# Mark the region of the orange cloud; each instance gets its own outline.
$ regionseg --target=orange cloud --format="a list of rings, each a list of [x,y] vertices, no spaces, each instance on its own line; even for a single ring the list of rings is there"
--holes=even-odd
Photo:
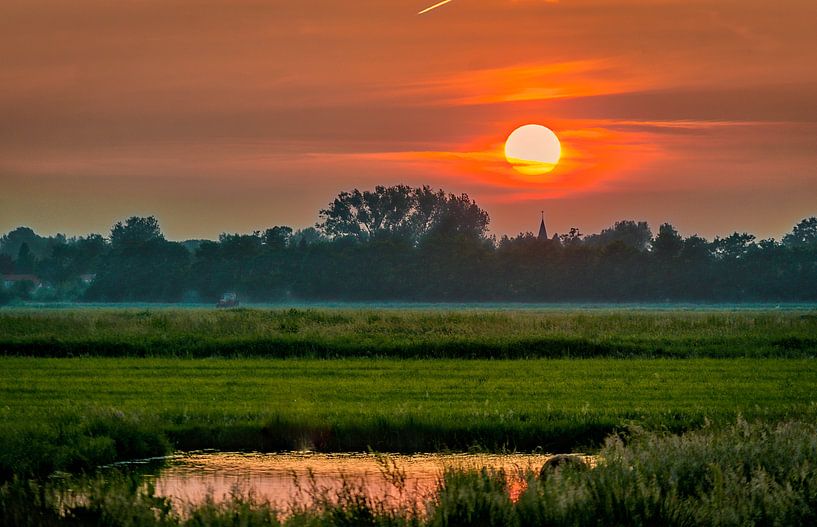
[[[425,103],[431,97],[436,104],[453,105],[477,105],[609,95],[647,89],[655,84],[642,76],[635,76],[617,62],[609,59],[594,59],[542,64],[519,64],[505,67],[463,71],[442,78],[428,79],[409,85],[400,92],[400,96],[422,96]]]

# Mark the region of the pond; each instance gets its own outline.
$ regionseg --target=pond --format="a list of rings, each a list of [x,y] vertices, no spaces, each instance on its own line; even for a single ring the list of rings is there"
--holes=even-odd
[[[223,501],[236,492],[243,496],[251,495],[257,500],[270,502],[283,510],[314,503],[315,498],[335,500],[344,487],[389,506],[408,507],[420,504],[435,491],[446,468],[476,469],[487,468],[505,471],[511,495],[514,499],[524,489],[524,475],[526,471],[538,472],[549,456],[533,454],[430,454],[408,455],[348,454],[322,454],[306,452],[270,454],[256,453],[219,453],[193,452],[171,456],[163,466],[146,474],[145,479],[154,483],[158,495],[169,497],[177,510],[203,502],[210,496],[217,502]]]

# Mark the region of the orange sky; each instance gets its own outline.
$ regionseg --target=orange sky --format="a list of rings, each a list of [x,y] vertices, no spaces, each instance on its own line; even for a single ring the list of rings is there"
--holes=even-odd
[[[415,13],[434,2],[423,0],[303,0],[287,3],[276,0],[3,0],[0,13],[0,233],[22,224],[46,233],[106,232],[114,221],[132,214],[157,214],[169,238],[215,237],[222,231],[245,232],[278,224],[307,227],[338,191],[382,184],[426,184],[472,195],[492,216],[492,232],[513,234],[537,228],[538,210],[546,209],[550,232],[563,232],[575,225],[588,234],[624,218],[673,223],[685,234],[724,235],[738,229],[778,238],[800,219],[817,213],[817,1],[797,0],[457,0],[421,17]],[[561,136],[564,160],[553,173],[535,179],[515,173],[500,157],[502,142],[516,125],[545,124]]]

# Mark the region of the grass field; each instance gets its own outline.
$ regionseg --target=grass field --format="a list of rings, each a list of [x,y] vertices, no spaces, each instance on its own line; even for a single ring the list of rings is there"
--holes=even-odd
[[[354,359],[332,360],[292,359],[40,358],[0,357],[0,469],[7,475],[26,472],[47,473],[55,469],[77,470],[125,458],[161,454],[171,447],[272,450],[311,448],[327,451],[424,451],[472,448],[562,451],[597,446],[608,433],[632,424],[678,432],[699,427],[706,421],[733,423],[737,415],[768,421],[817,418],[817,369],[811,359],[710,359],[436,360]]]
[[[219,311],[208,309],[101,309],[13,310],[0,310],[0,354],[43,357],[92,356],[167,356],[190,357],[231,356],[340,358],[345,357],[448,358],[671,357],[776,357],[803,358],[817,356],[817,312],[806,309],[768,310],[707,310],[597,309],[455,310],[246,309]]]
[[[817,516],[817,463],[814,424],[817,420],[817,315],[809,309],[762,310],[540,309],[399,310],[335,309],[240,310],[106,309],[0,310],[0,524],[55,525],[68,518],[78,524],[167,525],[232,525],[238,522],[297,525],[506,525],[655,524],[670,525],[812,523]],[[605,442],[598,467],[591,471],[530,480],[519,502],[512,502],[499,474],[450,472],[421,516],[414,511],[387,511],[352,492],[285,518],[267,505],[238,498],[224,505],[209,504],[180,516],[130,478],[93,475],[94,468],[117,461],[166,454],[174,449],[362,451],[407,452],[449,450],[594,451]],[[67,510],[60,493],[81,487],[88,504]],[[56,471],[92,473],[87,480],[55,475]],[[622,431],[623,442],[610,436]]]

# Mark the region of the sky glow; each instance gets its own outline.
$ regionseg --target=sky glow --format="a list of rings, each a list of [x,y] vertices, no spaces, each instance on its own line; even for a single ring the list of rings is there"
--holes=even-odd
[[[683,234],[723,235],[738,229],[778,238],[802,218],[817,213],[817,72],[813,22],[817,17],[817,1],[791,0],[782,5],[764,0],[560,0],[469,0],[417,17],[426,2],[369,0],[275,3],[259,0],[212,0],[205,3],[122,0],[7,0],[0,5],[0,184],[0,232],[24,224],[44,233],[107,232],[113,222],[133,214],[156,214],[170,239],[215,238],[221,231],[246,232],[274,225],[311,226],[322,208],[340,191],[401,183],[439,187],[455,193],[467,192],[490,213],[495,234],[535,230],[541,209],[548,210],[549,231],[562,233],[574,226],[591,233],[625,218],[674,223]],[[517,173],[504,159],[504,141],[515,128],[536,122],[558,131],[563,153],[558,168],[544,178]]]

